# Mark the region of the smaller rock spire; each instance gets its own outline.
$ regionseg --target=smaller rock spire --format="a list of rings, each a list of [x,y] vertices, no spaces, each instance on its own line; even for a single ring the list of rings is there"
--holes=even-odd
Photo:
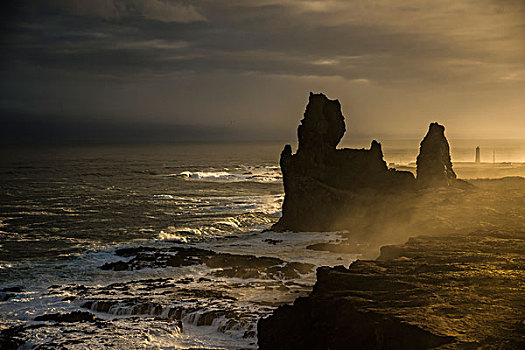
[[[424,186],[439,185],[437,186],[450,185],[456,180],[456,175],[452,167],[449,145],[444,133],[445,127],[435,122],[430,124],[428,132],[420,144],[420,152],[417,158],[417,180],[420,185]]]

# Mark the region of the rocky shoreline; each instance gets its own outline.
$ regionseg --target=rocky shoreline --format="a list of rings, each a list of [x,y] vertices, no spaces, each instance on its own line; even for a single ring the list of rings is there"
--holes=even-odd
[[[417,176],[387,168],[379,142],[373,141],[370,150],[335,149],[346,129],[339,102],[327,99],[323,94],[310,94],[309,102],[298,130],[299,147],[296,154],[292,154],[290,146],[285,146],[281,158],[285,196],[282,219],[272,228],[279,230],[345,229],[347,233],[343,242],[312,244],[308,249],[360,253],[364,259],[381,254],[376,260],[357,260],[349,266],[321,267],[317,269],[317,280],[310,295],[295,300],[293,305],[280,306],[270,316],[260,319],[257,326],[259,349],[475,349],[480,348],[525,349],[525,182],[523,178],[467,181],[457,179],[451,160],[449,145],[442,125],[433,122],[422,141],[417,159]]]
[[[525,232],[494,231],[483,233],[479,232],[466,235],[424,236],[410,239],[406,244],[382,247],[380,257],[375,260],[359,260],[347,267],[322,268],[317,269],[317,281],[309,297],[297,299],[294,304],[280,307],[270,316],[258,322],[258,343],[260,349],[302,349],[306,348],[331,349],[357,348],[376,349],[425,349],[437,347],[447,349],[493,348],[504,349],[522,349],[525,345],[525,281]]]
[[[166,337],[183,340],[199,332],[215,332],[220,337],[230,337],[239,344],[233,348],[254,348],[256,344],[256,325],[259,318],[270,313],[276,307],[308,293],[314,281],[316,265],[293,259],[283,259],[271,256],[224,252],[224,242],[214,249],[214,244],[203,244],[211,249],[182,244],[164,244],[160,246],[138,246],[115,249],[111,260],[98,265],[97,271],[110,277],[112,282],[98,284],[53,284],[43,291],[42,299],[51,300],[61,307],[45,313],[34,314],[30,319],[0,330],[0,349],[16,349],[22,345],[30,347],[37,338],[41,348],[81,348],[89,339],[96,337],[94,344],[102,348],[132,348],[133,339],[122,341],[127,329],[134,329],[138,323],[142,323],[144,335],[152,329]],[[14,287],[1,290],[2,295],[17,302],[25,297],[26,293],[22,287]],[[271,239],[272,235],[268,233],[254,238],[262,244],[282,249],[287,243],[282,240]],[[235,250],[237,244],[232,241],[230,249]]]
[[[15,349],[27,342],[44,337],[39,348],[83,348],[87,339],[96,338],[101,347],[130,348],[134,342],[129,336],[130,329],[136,331],[135,337],[149,337],[152,329],[157,342],[175,335],[191,335],[191,327],[207,328],[240,341],[236,348],[285,349],[524,349],[525,343],[525,179],[520,177],[464,181],[456,178],[443,126],[433,122],[421,144],[417,165],[417,178],[411,173],[387,168],[379,142],[373,141],[369,149],[335,149],[346,129],[339,102],[320,94],[311,94],[304,118],[298,131],[299,149],[293,155],[290,146],[285,146],[281,158],[285,195],[282,218],[271,229],[236,241],[197,245],[174,243],[133,246],[112,250],[113,258],[105,258],[92,269],[112,279],[99,283],[45,285],[41,300],[50,300],[62,307],[38,314],[0,331],[0,349]],[[0,301],[20,301],[26,297],[23,285],[0,289]],[[339,231],[318,233],[332,235],[330,239],[312,239],[316,233],[303,232],[309,240],[289,239],[301,231]],[[145,325],[138,331],[134,325],[141,322]],[[362,258],[346,267],[358,255]]]

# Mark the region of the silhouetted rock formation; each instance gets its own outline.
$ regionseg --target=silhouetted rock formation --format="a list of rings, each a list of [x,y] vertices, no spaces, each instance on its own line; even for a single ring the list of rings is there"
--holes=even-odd
[[[96,317],[92,313],[83,311],[75,311],[67,313],[59,313],[47,314],[35,317],[35,321],[44,321],[65,322],[91,322],[95,321]]]
[[[310,296],[296,300],[293,305],[280,306],[270,317],[258,321],[258,349],[423,349],[435,348],[458,349],[479,348],[522,349],[525,344],[525,330],[523,294],[523,281],[525,277],[525,246],[522,232],[511,231],[479,234],[411,238],[405,245],[382,247],[380,258],[374,261],[358,260],[347,268],[340,266],[332,268],[320,267],[317,271],[317,281]]]
[[[456,179],[456,175],[452,168],[452,164],[450,156],[449,144],[444,134],[445,127],[437,123],[431,123],[427,133],[420,145],[420,152],[417,158],[417,183],[423,186],[450,185],[454,183]]]
[[[361,210],[360,217],[375,221],[389,213],[377,210],[382,204],[381,197],[390,194],[401,193],[414,188],[416,183],[422,187],[460,185],[468,186],[466,182],[458,181],[452,167],[448,142],[444,134],[444,126],[431,122],[428,132],[422,141],[417,161],[417,183],[412,173],[388,168],[384,160],[380,142],[372,141],[370,149],[336,149],[346,130],[345,122],[339,101],[328,99],[325,95],[310,93],[309,102],[298,130],[298,150],[293,155],[291,145],[286,145],[281,153],[280,164],[283,175],[285,194],[281,219],[271,229],[275,231],[311,231],[344,230],[353,225],[352,216],[356,209]]]
[[[285,191],[285,199],[283,205],[283,216],[272,229],[277,231],[294,230],[318,231],[340,229],[338,218],[347,215],[358,202],[354,197],[359,192],[370,189],[383,193],[409,188],[415,184],[414,176],[408,172],[402,172],[388,169],[379,143],[373,140],[370,149],[335,149],[346,130],[344,118],[339,101],[328,99],[325,95],[310,93],[309,102],[298,130],[299,147],[296,154],[292,154],[291,145],[286,145],[282,151],[280,161]]]

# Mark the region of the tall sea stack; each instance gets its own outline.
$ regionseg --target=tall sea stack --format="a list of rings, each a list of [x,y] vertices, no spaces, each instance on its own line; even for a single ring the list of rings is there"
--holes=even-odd
[[[370,149],[336,149],[346,130],[344,117],[341,112],[341,106],[338,100],[330,100],[325,95],[310,93],[309,100],[304,116],[298,128],[298,151],[293,155],[291,145],[286,145],[281,153],[280,164],[283,175],[285,194],[282,218],[271,228],[276,231],[320,231],[345,229],[342,218],[347,218],[356,208],[363,209],[364,205],[355,197],[366,191],[384,194],[413,187],[415,179],[411,173],[389,169],[384,161],[380,142],[372,141]]]
[[[431,123],[427,133],[420,145],[420,152],[417,158],[417,178],[418,184],[424,187],[431,186],[435,186],[452,185],[456,180],[456,175],[452,167],[449,145],[444,133],[445,127],[437,123]]]

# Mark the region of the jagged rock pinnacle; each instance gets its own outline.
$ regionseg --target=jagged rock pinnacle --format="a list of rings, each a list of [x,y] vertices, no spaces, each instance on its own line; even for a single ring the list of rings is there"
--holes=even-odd
[[[339,101],[329,99],[323,94],[310,94],[304,116],[298,129],[299,146],[297,152],[293,155],[291,145],[286,145],[282,151],[280,161],[285,191],[282,217],[272,229],[278,231],[313,231],[342,229],[346,223],[339,219],[343,216],[348,217],[348,212],[360,206],[352,198],[353,194],[359,191],[368,190],[384,193],[412,187],[416,183],[412,173],[389,170],[384,160],[380,142],[372,141],[370,149],[336,149],[346,130],[345,121]]]
[[[334,150],[346,131],[344,117],[341,112],[341,106],[338,100],[330,100],[323,94],[314,94],[310,92],[309,98],[309,102],[306,108],[301,124],[298,128],[298,133],[299,147],[298,152],[316,152],[320,150],[329,149]]]
[[[445,127],[435,122],[430,124],[428,132],[420,144],[420,152],[417,158],[417,180],[419,184],[423,186],[444,185],[451,185],[456,179],[456,175],[452,167],[449,145],[444,133]]]

